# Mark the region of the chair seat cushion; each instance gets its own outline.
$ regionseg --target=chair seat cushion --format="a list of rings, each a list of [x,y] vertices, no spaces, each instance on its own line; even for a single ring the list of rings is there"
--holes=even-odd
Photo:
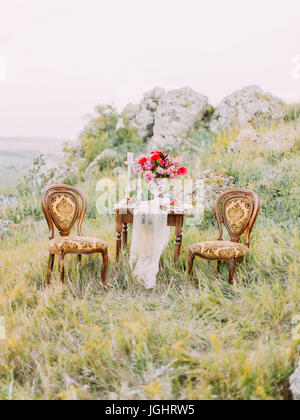
[[[202,242],[194,244],[190,248],[190,254],[199,254],[204,257],[209,258],[214,258],[216,259],[221,258],[228,259],[232,259],[248,255],[249,251],[248,247],[242,244],[229,241],[210,241],[206,242]]]
[[[107,246],[106,242],[100,239],[88,237],[72,236],[66,237],[61,237],[50,240],[49,245],[49,251],[54,253],[61,252],[94,252],[101,252],[107,250]]]

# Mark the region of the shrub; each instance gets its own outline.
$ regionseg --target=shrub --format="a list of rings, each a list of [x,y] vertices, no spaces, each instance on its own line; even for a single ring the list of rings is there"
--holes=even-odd
[[[300,104],[292,104],[294,105],[290,105],[290,106],[287,113],[285,117],[285,121],[288,122],[293,122],[299,119],[300,117]]]
[[[119,125],[118,122],[121,118],[113,106],[97,106],[94,115],[90,117],[90,120],[81,134],[80,138],[82,151],[82,155],[86,160],[87,165],[91,163],[101,152],[108,148],[113,149],[123,154],[125,154],[128,150],[137,151],[143,147],[143,141],[137,134],[136,129],[127,125],[126,117],[122,117],[122,124]],[[74,151],[70,152],[74,155]]]

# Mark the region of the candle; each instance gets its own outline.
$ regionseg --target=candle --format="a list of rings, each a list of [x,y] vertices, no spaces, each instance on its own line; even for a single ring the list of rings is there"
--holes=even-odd
[[[128,152],[127,155],[127,163],[129,164],[133,164],[134,162],[134,153],[130,152]]]
[[[129,164],[128,169],[127,181],[126,190],[126,198],[130,198],[131,184],[131,167]]]

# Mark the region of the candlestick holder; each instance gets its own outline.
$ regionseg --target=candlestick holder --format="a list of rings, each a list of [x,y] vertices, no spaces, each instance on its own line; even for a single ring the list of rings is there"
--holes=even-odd
[[[127,161],[125,161],[125,165],[129,166],[128,167],[128,170],[126,188],[126,192],[125,190],[126,195],[126,199],[130,199],[131,185],[131,174],[132,168],[134,165],[134,155],[132,152],[128,152],[127,155]]]

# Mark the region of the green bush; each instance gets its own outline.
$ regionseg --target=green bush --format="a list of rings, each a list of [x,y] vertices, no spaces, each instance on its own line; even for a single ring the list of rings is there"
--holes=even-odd
[[[287,113],[285,117],[285,121],[288,122],[293,122],[299,119],[300,117],[300,104],[292,104],[294,105],[290,105],[290,106]]]
[[[143,141],[137,134],[136,129],[127,125],[126,117],[123,117],[123,126],[118,128],[118,121],[120,117],[113,106],[98,106],[95,110],[95,114],[90,119],[87,125],[81,134],[80,138],[82,151],[82,157],[86,159],[87,165],[91,163],[100,153],[106,149],[114,149],[123,155],[125,155],[128,150],[133,151],[138,151],[142,149],[144,145]]]

